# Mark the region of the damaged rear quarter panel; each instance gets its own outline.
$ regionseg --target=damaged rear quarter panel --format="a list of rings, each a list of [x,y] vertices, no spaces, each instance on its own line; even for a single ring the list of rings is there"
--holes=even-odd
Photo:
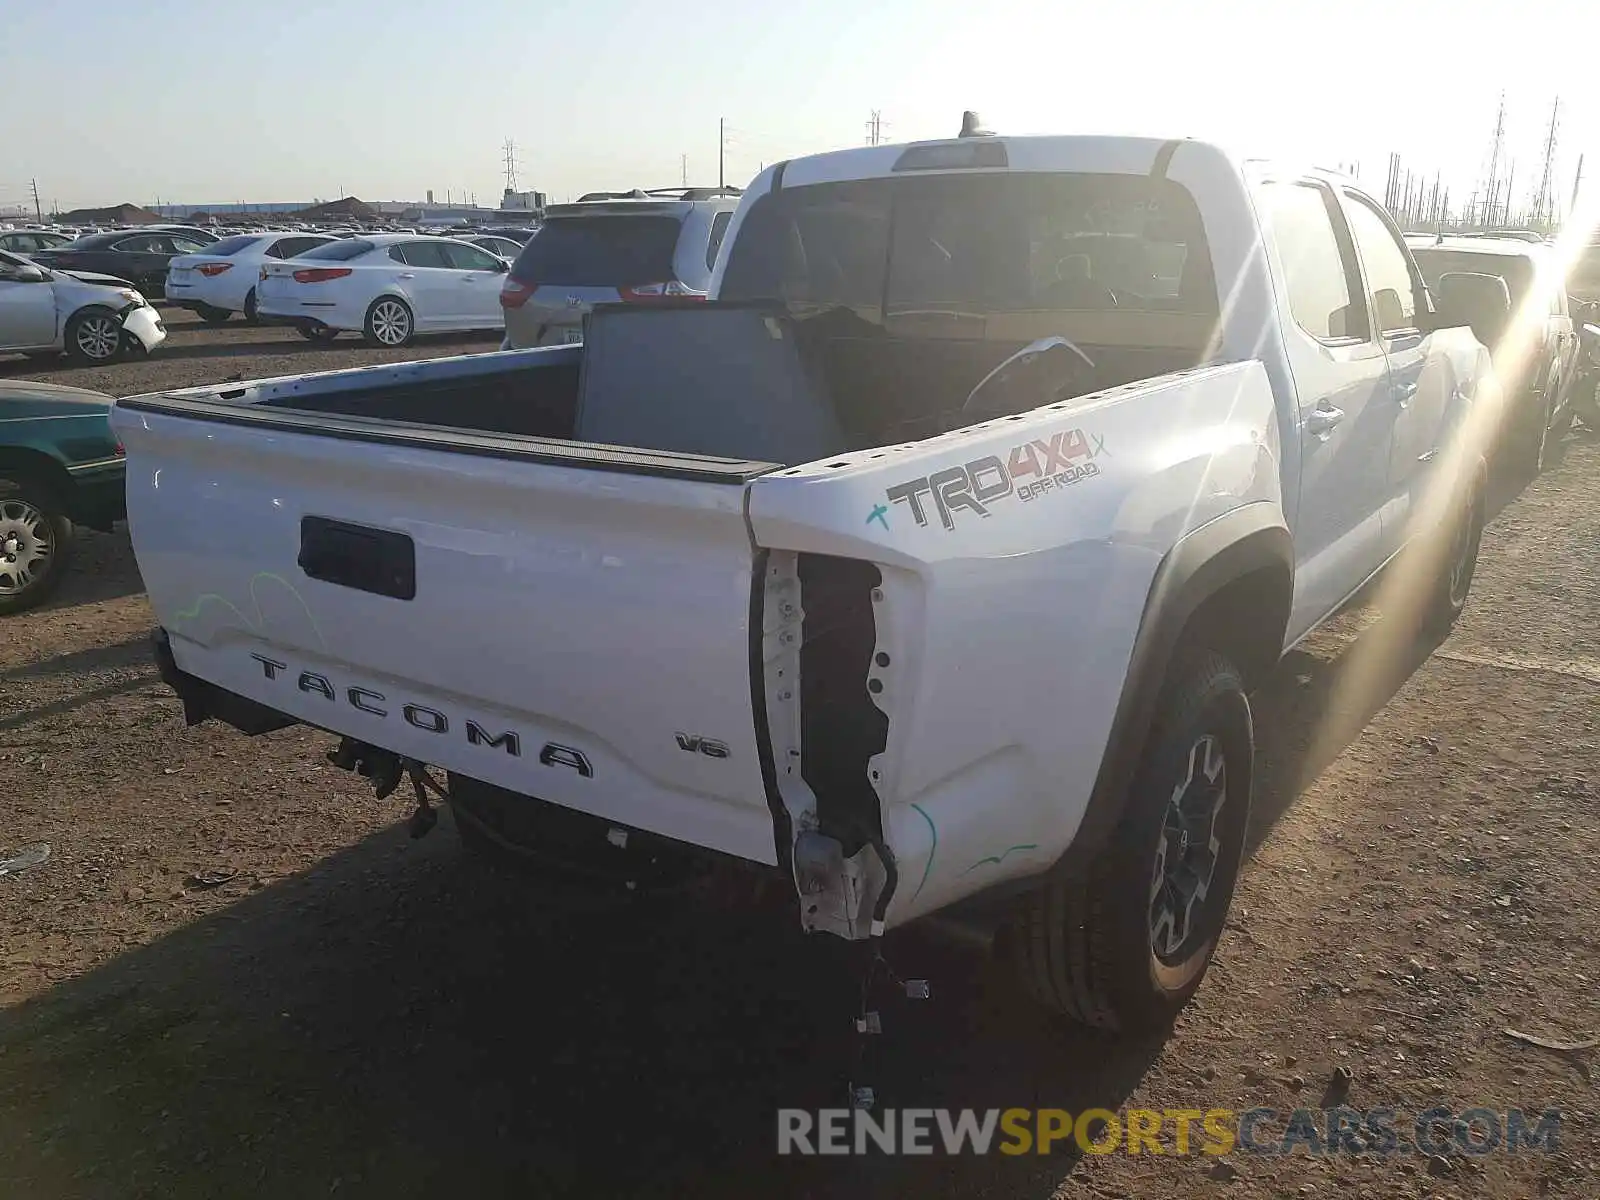
[[[770,549],[862,559],[878,564],[883,580],[874,612],[878,649],[889,657],[873,699],[888,717],[887,746],[871,763],[887,841],[900,870],[888,923],[902,923],[1008,879],[1032,875],[1048,867],[1071,842],[1095,782],[1149,590],[1162,556],[1185,533],[1242,504],[1265,501],[1282,506],[1272,393],[1262,366],[1252,362],[1209,367],[1147,381],[908,445],[859,452],[763,477],[750,486],[749,517],[756,543]]]

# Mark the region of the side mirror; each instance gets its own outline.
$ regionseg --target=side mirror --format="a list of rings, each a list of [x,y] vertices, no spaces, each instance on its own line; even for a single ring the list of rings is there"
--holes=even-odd
[[[495,269],[497,273],[505,274],[510,272],[511,264],[502,259],[497,258]]]
[[[1470,326],[1480,342],[1492,348],[1504,331],[1509,320],[1511,309],[1509,290],[1503,278],[1495,275],[1463,272],[1448,272],[1440,277],[1438,288],[1439,325],[1444,326]]]
[[[49,275],[37,265],[26,264],[0,270],[0,279],[21,283],[37,283],[46,281]]]

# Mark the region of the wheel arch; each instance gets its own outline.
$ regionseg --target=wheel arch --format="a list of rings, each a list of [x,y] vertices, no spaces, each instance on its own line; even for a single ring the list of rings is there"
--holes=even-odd
[[[4,482],[15,474],[38,479],[57,490],[64,501],[70,499],[73,485],[71,477],[62,461],[42,450],[26,447],[9,446],[0,448],[0,495],[5,495]]]
[[[1098,775],[1082,820],[1057,869],[1074,869],[1098,854],[1119,820],[1172,663],[1187,648],[1202,647],[1220,652],[1239,669],[1248,688],[1256,687],[1271,671],[1281,656],[1293,595],[1293,543],[1278,505],[1262,502],[1238,508],[1186,535],[1161,559],[1149,591]]]

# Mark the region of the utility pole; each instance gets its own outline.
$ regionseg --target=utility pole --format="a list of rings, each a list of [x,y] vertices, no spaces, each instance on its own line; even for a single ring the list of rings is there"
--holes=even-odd
[[[686,188],[688,187],[687,178],[687,154],[680,154],[680,177],[681,185]]]
[[[1496,124],[1491,147],[1486,188],[1486,213],[1482,225],[1492,226],[1498,193],[1500,161],[1503,153],[1504,137],[1505,98],[1503,91],[1498,108]]]
[[[36,220],[42,221],[42,211],[36,177],[31,182],[32,193],[35,205],[36,215]]]
[[[1580,154],[1574,178],[1571,201],[1568,212],[1576,211],[1578,196],[1583,175],[1584,156]]]
[[[877,146],[881,143],[882,133],[882,117],[881,110],[873,109],[866,126],[868,132],[867,143],[872,146]]]
[[[1533,201],[1533,222],[1547,225],[1553,222],[1554,206],[1554,196],[1552,192],[1554,162],[1560,104],[1560,97],[1556,96],[1553,106],[1550,123],[1544,146],[1540,180]]]
[[[725,118],[719,118],[719,168],[718,183],[719,189],[725,188],[725,167],[726,131]]]

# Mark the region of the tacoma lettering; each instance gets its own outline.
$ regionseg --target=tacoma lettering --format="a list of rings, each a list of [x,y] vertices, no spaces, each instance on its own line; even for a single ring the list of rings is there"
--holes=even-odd
[[[521,734],[510,728],[496,733],[469,717],[463,724],[468,745],[502,752],[513,758],[522,756]],[[448,714],[428,706],[409,702],[400,705],[400,716],[411,727],[433,734],[448,735],[453,722]],[[391,714],[386,694],[359,686],[345,686],[342,691],[345,702],[353,709],[376,718],[388,718]],[[593,777],[592,765],[582,751],[552,743],[544,745],[539,760],[546,765],[570,767],[586,778]],[[336,703],[341,692],[327,676],[312,671],[298,671],[294,676],[297,690],[318,695]],[[253,652],[251,657],[261,665],[264,679],[278,682],[291,672],[290,664]],[[708,743],[700,752],[716,757],[715,743]]]

